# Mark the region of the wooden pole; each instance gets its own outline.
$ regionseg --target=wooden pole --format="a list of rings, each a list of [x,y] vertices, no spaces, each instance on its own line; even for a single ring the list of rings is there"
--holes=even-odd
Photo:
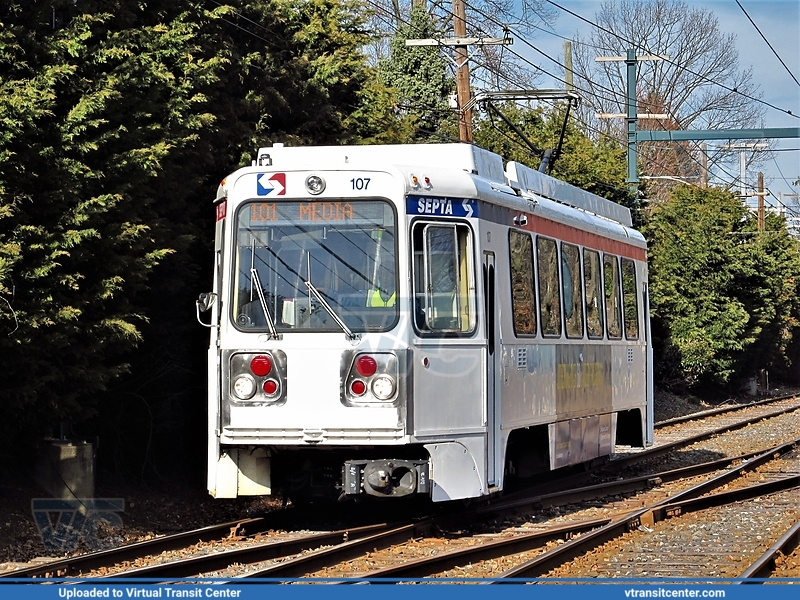
[[[473,142],[472,118],[471,109],[463,109],[469,102],[471,97],[468,58],[468,46],[464,45],[455,46],[457,96],[459,112],[459,139],[464,142]],[[454,30],[454,37],[459,38],[466,38],[466,14],[464,0],[453,0]]]

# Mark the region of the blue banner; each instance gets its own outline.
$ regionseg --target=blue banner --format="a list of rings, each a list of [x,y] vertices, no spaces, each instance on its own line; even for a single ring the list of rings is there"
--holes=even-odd
[[[406,208],[406,213],[412,215],[422,215],[444,217],[457,217],[478,218],[478,201],[474,199],[450,198],[427,196],[408,195],[407,199]]]
[[[629,580],[558,580],[552,579],[503,581],[502,589],[492,590],[482,585],[495,580],[453,580],[437,579],[415,580],[357,580],[371,585],[323,585],[334,583],[354,583],[353,579],[255,580],[249,583],[238,580],[186,580],[164,584],[134,582],[128,583],[107,583],[102,580],[81,579],[67,580],[46,580],[0,583],[0,593],[5,597],[32,600],[80,600],[102,598],[118,599],[147,598],[233,598],[244,600],[270,598],[293,600],[341,600],[375,600],[376,593],[383,600],[406,600],[411,592],[417,600],[441,600],[444,594],[458,594],[460,600],[484,600],[487,594],[500,593],[504,600],[528,600],[535,595],[536,600],[605,599],[621,600],[643,598],[723,598],[729,600],[752,600],[767,596],[778,600],[797,598],[797,585],[736,585],[737,579],[702,584],[671,581]],[[769,583],[800,583],[800,579],[773,580]],[[385,585],[399,582],[416,584],[412,591],[405,585]]]

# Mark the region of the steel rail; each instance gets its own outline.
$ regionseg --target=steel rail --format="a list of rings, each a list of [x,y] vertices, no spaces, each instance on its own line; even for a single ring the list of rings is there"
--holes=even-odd
[[[703,483],[646,507],[632,512],[604,526],[568,542],[514,568],[500,574],[497,579],[528,578],[541,576],[550,570],[596,547],[644,524],[651,523],[690,512],[701,510],[800,486],[800,475],[777,479],[770,482],[703,497],[710,490],[729,482],[745,472],[794,449],[799,440],[775,447],[750,460]],[[505,583],[502,581],[489,581],[485,583]]]
[[[574,537],[610,523],[610,517],[577,522],[527,534],[516,535],[507,539],[493,541],[477,546],[462,548],[431,556],[405,562],[399,565],[377,569],[359,577],[364,579],[397,577],[410,578],[419,578],[470,562],[488,560],[510,554],[531,550],[549,541],[564,538],[568,540]],[[352,583],[346,581],[338,583]]]
[[[118,547],[52,561],[44,564],[1,573],[0,578],[26,578],[54,576],[69,576],[126,561],[134,560],[148,555],[181,548],[193,544],[221,539],[233,535],[244,535],[263,530],[267,523],[263,517],[259,517],[224,523],[125,545]]]
[[[720,434],[743,428],[752,423],[800,410],[800,403],[771,412],[752,416],[745,420],[727,424],[692,436],[647,449],[623,458],[613,459],[608,462],[580,473],[567,475],[530,488],[506,494],[500,499],[494,500],[474,510],[482,512],[492,512],[492,507],[498,505],[503,506],[507,503],[519,501],[521,506],[528,504],[531,497],[538,497],[550,493],[559,493],[565,487],[578,485],[582,487],[587,478],[602,473],[615,473],[637,463],[666,454],[672,451]],[[793,398],[798,396],[788,396]]]
[[[655,423],[654,428],[659,429],[687,422],[709,416],[714,416],[731,412],[778,402],[789,399],[796,398],[798,394],[789,394],[743,404],[725,406],[676,417]]]
[[[567,542],[527,563],[500,575],[499,578],[529,577],[531,569],[541,570],[540,574],[584,552],[584,544],[595,547],[645,523],[652,523],[681,514],[785,489],[800,486],[800,475],[710,496],[702,496],[711,489],[723,485],[740,475],[795,449],[800,440],[798,439],[757,454],[707,482],[701,483],[652,505],[635,511],[617,519],[597,519],[483,544],[406,562],[400,565],[381,568],[340,583],[360,583],[367,579],[384,579],[400,577],[422,577],[473,561],[485,560],[532,549],[551,539],[567,538]],[[289,569],[266,569],[246,577],[291,577],[307,575],[317,569],[306,565],[302,568],[295,566]],[[686,471],[694,467],[689,467],[673,471]],[[336,560],[347,560],[336,554]],[[731,462],[737,459],[713,462]]]
[[[800,545],[800,521],[796,521],[793,526],[789,528],[785,534],[769,548],[744,571],[738,577],[744,579],[767,578],[774,573],[776,566],[776,559],[778,554],[789,555]],[[738,579],[733,583],[764,583],[761,581],[742,581]]]
[[[652,519],[652,523],[672,517],[717,506],[721,506],[779,491],[800,487],[800,475],[798,475],[719,494],[684,501],[679,503],[655,507],[646,507],[633,512],[605,526],[579,537],[499,575],[497,579],[528,578],[538,577],[604,543],[612,540],[636,528]],[[489,581],[488,583],[505,583],[501,581]]]
[[[266,530],[269,526],[264,516],[215,525],[134,543],[114,548],[53,561],[43,564],[0,573],[0,578],[18,578],[74,575],[153,554],[176,549],[197,543],[221,539],[230,535],[244,535]],[[534,495],[515,500],[507,496],[500,503],[478,507],[469,512],[481,513],[494,512],[532,505],[537,507],[554,505],[562,495],[562,502],[597,497],[598,493],[613,493],[605,490],[634,491],[651,486],[658,477],[665,481],[673,470],[618,483],[614,488],[614,483],[586,486],[567,492],[542,493],[546,489],[565,485],[576,476],[565,478],[537,487]],[[707,432],[613,461],[577,476],[582,479],[600,470],[618,469],[723,432],[741,428],[752,422],[766,419],[800,409],[800,405],[788,407],[743,421],[717,428]],[[657,426],[668,426],[701,417],[712,416],[785,400],[797,396],[788,395],[746,404],[726,407],[660,422]],[[684,468],[687,477],[690,471],[700,472],[704,469],[711,470],[716,463],[727,463],[746,458],[751,455],[739,457]],[[323,535],[338,536],[338,532]]]
[[[232,564],[249,564],[283,557],[313,549],[359,539],[395,529],[397,524],[380,524],[307,535],[300,538],[262,543],[252,546],[186,558],[154,565],[150,565],[102,576],[109,579],[122,578],[161,578],[188,577],[226,568]]]
[[[764,451],[756,451],[739,456],[721,459],[636,477],[602,483],[546,494],[534,495],[528,498],[517,499],[476,508],[475,513],[480,514],[486,514],[514,509],[524,509],[535,510],[608,496],[640,491],[652,488],[664,483],[704,474],[719,470],[734,463],[746,461],[761,455]]]
[[[683,447],[721,433],[732,431],[743,428],[751,424],[792,412],[800,410],[800,402],[798,404],[760,415],[756,415],[747,419],[726,425],[679,440],[643,451],[620,459],[614,459],[605,465],[596,469],[597,471],[611,467],[617,470],[641,461],[641,457],[651,458],[663,455],[677,448]]]
[[[429,518],[419,522],[398,527],[385,532],[348,542],[343,543],[333,547],[320,550],[236,577],[233,581],[251,578],[290,578],[299,577],[326,567],[361,556],[366,552],[384,548],[429,534],[434,524],[434,520]]]

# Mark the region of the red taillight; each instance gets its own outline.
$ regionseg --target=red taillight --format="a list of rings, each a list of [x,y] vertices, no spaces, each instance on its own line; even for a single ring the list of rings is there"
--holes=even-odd
[[[266,394],[271,396],[275,394],[278,390],[278,382],[273,379],[267,379],[263,385],[263,389]]]
[[[375,373],[377,369],[377,365],[376,360],[369,356],[362,356],[357,359],[356,364],[356,369],[362,377],[370,377]]]
[[[253,374],[260,377],[268,374],[272,369],[272,361],[267,355],[258,355],[251,360],[250,367]]]
[[[351,393],[356,396],[362,396],[366,391],[366,385],[363,381],[359,380],[354,380],[351,384]]]

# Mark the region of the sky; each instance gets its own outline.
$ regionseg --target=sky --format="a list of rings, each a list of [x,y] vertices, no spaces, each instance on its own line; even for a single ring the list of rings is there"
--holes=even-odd
[[[782,64],[734,0],[685,0],[689,6],[705,8],[716,15],[722,32],[736,34],[740,68],[753,67],[753,81],[761,90],[763,100],[783,109],[792,111],[797,117],[766,107],[764,127],[800,127],[800,86]],[[800,81],[800,0],[738,0],[794,76]],[[778,205],[779,194],[800,194],[800,185],[791,185],[800,175],[800,139],[776,140],[778,151],[775,158],[761,165],[767,189],[775,196],[766,198],[767,205]],[[591,34],[591,25],[559,9],[553,27],[553,35],[540,31],[529,41],[544,53],[561,60],[563,56],[563,37],[572,38],[578,32],[583,38]],[[600,0],[555,0],[558,4],[592,22],[600,6]],[[524,55],[547,71],[561,74],[563,70],[527,48],[522,42],[514,40],[514,50]],[[564,88],[563,82],[545,80],[539,85],[544,88]],[[747,184],[756,185],[757,173],[747,170]],[[800,205],[800,199],[783,198],[784,202]],[[708,143],[721,145],[729,142],[720,140]],[[738,175],[738,160],[734,172]]]

